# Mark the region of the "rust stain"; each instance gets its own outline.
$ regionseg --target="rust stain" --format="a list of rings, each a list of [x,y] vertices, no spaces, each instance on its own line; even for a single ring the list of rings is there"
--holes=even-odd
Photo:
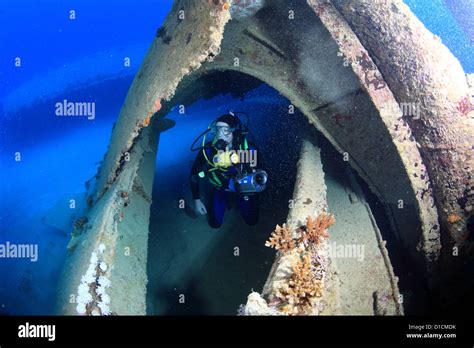
[[[158,112],[161,108],[162,107],[161,102],[161,98],[158,98],[155,102],[152,110],[154,114],[155,113]]]
[[[344,127],[340,121],[345,120],[351,121],[352,119],[352,115],[345,115],[338,114],[334,115],[334,117],[339,128],[344,128]]]
[[[453,224],[461,220],[461,217],[460,216],[455,214],[452,214],[448,216],[448,222],[452,224]]]
[[[145,127],[149,126],[149,125],[151,121],[151,115],[152,117],[151,111],[144,120],[143,122],[143,126]]]
[[[146,127],[150,125],[152,116],[161,109],[162,105],[161,104],[161,98],[158,98],[155,102],[152,108],[152,110],[147,113],[147,115],[143,121],[139,125],[139,126],[144,127]]]
[[[385,88],[386,84],[382,76],[380,76],[375,65],[370,58],[366,52],[362,52],[362,55],[356,57],[356,61],[362,69],[364,73],[365,82],[368,88],[371,84],[377,90]]]

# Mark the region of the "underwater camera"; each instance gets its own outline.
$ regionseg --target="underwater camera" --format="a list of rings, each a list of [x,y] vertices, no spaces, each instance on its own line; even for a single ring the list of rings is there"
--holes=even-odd
[[[261,192],[265,189],[268,180],[268,176],[266,172],[262,170],[256,170],[254,172],[240,176],[230,181],[231,189],[235,192],[243,194],[251,194]]]

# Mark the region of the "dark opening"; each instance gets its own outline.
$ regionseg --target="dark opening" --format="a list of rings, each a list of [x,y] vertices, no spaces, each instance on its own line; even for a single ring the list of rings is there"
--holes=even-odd
[[[350,238],[355,225],[361,231],[372,227],[365,208],[356,207],[365,221],[361,223],[351,210],[351,200],[358,200],[351,190],[358,185],[362,187],[361,199],[368,201],[384,238],[389,240],[387,247],[392,251],[398,248],[392,237],[382,204],[369,190],[362,180],[352,183],[349,177],[357,175],[328,141],[310,124],[305,116],[295,108],[293,113],[289,113],[291,103],[270,87],[251,77],[233,72],[220,72],[207,75],[193,85],[196,95],[180,96],[189,103],[184,114],[179,114],[180,108],[176,107],[168,116],[176,121],[176,126],[161,135],[158,147],[151,211],[149,244],[147,266],[148,277],[147,312],[153,315],[235,315],[241,303],[245,303],[248,295],[253,290],[261,292],[275,257],[275,251],[263,246],[276,225],[284,223],[288,213],[289,201],[292,197],[296,175],[296,164],[299,159],[301,140],[310,139],[320,147],[322,163],[327,187],[329,212],[337,215],[333,238],[339,242],[364,243]],[[250,117],[250,127],[255,135],[259,153],[258,165],[269,173],[268,187],[261,195],[261,210],[259,223],[254,226],[246,225],[235,207],[227,211],[223,225],[218,229],[210,228],[204,216],[195,216],[189,185],[189,175],[195,155],[189,149],[192,142],[215,119],[229,110],[246,112]],[[350,272],[362,268],[356,259],[347,262],[341,261],[341,269],[345,275],[344,281],[349,282],[359,276]],[[363,293],[363,286],[350,295],[346,301],[357,300],[364,296],[372,298],[372,294]],[[382,260],[371,260],[379,264],[375,276],[387,277]],[[407,271],[395,263],[395,273]],[[406,288],[402,288],[402,293],[413,288],[409,279]],[[404,258],[402,254],[394,263]],[[201,89],[206,91],[203,97]]]
[[[468,219],[467,223],[468,239],[469,242],[474,242],[474,216],[472,216]]]
[[[301,138],[310,123],[298,110],[289,115],[289,102],[268,86],[255,79],[250,81],[248,76],[231,72],[207,75],[200,83],[220,87],[221,93],[209,100],[201,99],[186,107],[186,114],[180,114],[178,107],[166,117],[176,120],[176,127],[161,135],[158,148],[151,212],[149,245],[147,266],[148,276],[147,314],[162,315],[187,315],[191,314],[218,315],[235,315],[240,304],[244,303],[252,290],[261,291],[268,275],[276,252],[264,245],[276,225],[285,222],[295,182],[296,165],[299,155]],[[216,118],[229,110],[246,112],[250,117],[250,128],[254,134],[258,149],[258,167],[268,172],[268,188],[260,194],[260,219],[255,226],[246,226],[235,204],[226,210],[223,225],[218,229],[211,229],[204,216],[194,214],[189,182],[189,175],[196,153],[189,150],[191,143]],[[254,88],[244,94],[245,86]]]

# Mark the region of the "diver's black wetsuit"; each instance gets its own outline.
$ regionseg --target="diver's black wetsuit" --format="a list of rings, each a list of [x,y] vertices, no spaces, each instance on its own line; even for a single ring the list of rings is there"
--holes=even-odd
[[[232,196],[236,196],[241,213],[244,220],[248,225],[254,225],[257,223],[259,214],[259,194],[243,195],[232,192],[228,189],[230,178],[234,178],[238,173],[237,169],[231,165],[223,174],[228,178],[218,175],[222,185],[218,186],[209,183],[205,198],[203,202],[206,207],[208,223],[212,228],[219,228],[222,223],[226,209]],[[200,150],[193,164],[190,177],[190,183],[193,200],[200,199],[200,181],[199,172],[205,172],[204,179],[208,181],[211,174],[207,171],[212,167],[206,160],[202,150]],[[207,157],[211,162],[217,150],[208,143],[206,146],[206,153]],[[248,164],[238,164],[239,168],[242,166],[244,172],[251,172],[252,167]],[[248,150],[252,151],[256,150],[255,146],[249,144]],[[239,147],[234,145],[234,149]]]

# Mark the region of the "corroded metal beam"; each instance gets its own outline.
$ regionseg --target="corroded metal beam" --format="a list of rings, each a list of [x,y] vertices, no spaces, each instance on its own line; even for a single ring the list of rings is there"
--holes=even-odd
[[[332,0],[353,29],[383,75],[385,80],[399,103],[411,105],[416,108],[402,118],[410,127],[417,142],[433,186],[434,196],[443,227],[450,233],[445,243],[447,255],[452,255],[451,247],[467,246],[468,233],[465,222],[474,214],[474,154],[472,148],[474,141],[474,108],[464,72],[459,62],[439,38],[431,33],[401,0]]]

